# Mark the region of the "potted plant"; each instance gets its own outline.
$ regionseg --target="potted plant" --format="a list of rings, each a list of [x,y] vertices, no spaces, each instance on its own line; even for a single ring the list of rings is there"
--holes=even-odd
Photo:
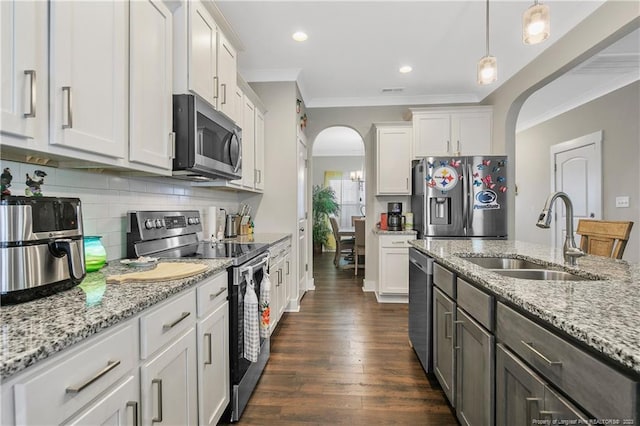
[[[313,188],[312,204],[313,218],[313,246],[314,254],[318,254],[322,252],[322,245],[327,243],[328,238],[332,231],[329,222],[329,215],[338,213],[340,208],[337,202],[335,191],[329,187],[322,187],[316,184]]]

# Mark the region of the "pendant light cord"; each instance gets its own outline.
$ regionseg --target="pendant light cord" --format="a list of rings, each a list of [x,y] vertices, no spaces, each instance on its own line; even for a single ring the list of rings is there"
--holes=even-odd
[[[489,0],[487,0],[486,3],[486,56],[489,56]]]

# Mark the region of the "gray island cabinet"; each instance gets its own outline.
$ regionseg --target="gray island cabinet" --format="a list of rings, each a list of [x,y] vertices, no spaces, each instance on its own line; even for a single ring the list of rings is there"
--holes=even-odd
[[[418,241],[409,244],[435,260],[433,271],[433,372],[462,425],[488,425],[511,426],[539,424],[639,424],[638,394],[640,387],[640,338],[638,330],[630,328],[638,319],[637,307],[640,284],[640,267],[623,262],[587,255],[578,267],[570,270],[563,266],[561,254],[547,247],[511,241]],[[465,260],[470,257],[505,257],[540,262],[547,267],[585,276],[585,281],[524,280],[504,276]],[[605,308],[592,299],[602,293]],[[620,299],[618,305],[611,305],[612,298]],[[606,341],[599,336],[610,337]]]

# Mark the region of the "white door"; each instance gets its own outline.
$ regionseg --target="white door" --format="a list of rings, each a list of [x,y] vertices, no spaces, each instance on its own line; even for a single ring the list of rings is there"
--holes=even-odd
[[[580,219],[602,219],[602,155],[601,150],[602,132],[598,132],[558,144],[551,147],[552,167],[552,191],[561,191],[568,194],[573,204],[574,232]],[[566,234],[566,213],[563,202],[559,199],[553,207],[555,212],[554,219],[554,246],[561,248]]]
[[[390,127],[377,129],[377,194],[382,195],[407,195],[411,194],[411,133],[412,129],[409,127]]]
[[[300,301],[306,290],[307,264],[307,193],[306,189],[307,181],[307,148],[303,140],[299,139],[298,144],[298,188],[297,193],[298,229],[298,299]]]
[[[222,33],[219,34],[218,59],[218,73],[219,83],[218,108],[229,117],[234,118],[235,106],[235,97],[237,73],[237,64],[236,51]]]
[[[47,128],[40,123],[46,123],[47,53],[47,6],[45,2],[29,1],[5,1],[0,2],[1,49],[0,72],[2,84],[0,92],[0,132],[26,138],[43,138]]]
[[[414,147],[413,154],[414,157],[421,157],[448,154],[451,150],[451,142],[450,138],[451,132],[451,116],[447,113],[427,113],[425,114],[416,114],[413,119],[413,143]]]
[[[138,375],[131,375],[124,382],[117,386],[112,388],[104,395],[96,401],[90,404],[89,408],[65,424],[70,426],[83,425],[120,426],[139,425],[139,406],[138,401],[139,397],[138,382]]]
[[[217,80],[216,58],[217,40],[217,28],[211,16],[199,0],[188,2],[190,11],[189,16],[189,54],[188,79],[189,89],[199,95],[216,108],[216,99],[218,95],[219,83]]]
[[[130,129],[129,160],[171,171],[172,139],[172,13],[160,0],[146,0],[130,2]]]
[[[154,358],[141,367],[141,387],[142,425],[149,426],[159,423],[169,425],[196,425],[198,413],[197,409],[196,334],[195,327],[191,329],[166,347]]]
[[[265,151],[264,128],[265,126],[263,114],[256,108],[255,123],[255,153],[254,157],[256,178],[255,189],[264,190],[264,159]]]
[[[125,156],[128,137],[128,71],[128,3],[124,2],[50,2],[50,69],[51,143],[110,157],[121,158]]]
[[[244,100],[243,115],[242,142],[242,185],[249,188],[254,188],[255,180],[255,164],[254,160],[255,142],[255,107],[248,97],[244,96]]]

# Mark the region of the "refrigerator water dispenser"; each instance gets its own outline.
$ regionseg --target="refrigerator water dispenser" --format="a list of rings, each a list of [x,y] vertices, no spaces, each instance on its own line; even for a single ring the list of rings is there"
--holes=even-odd
[[[447,225],[451,224],[451,210],[450,205],[451,199],[448,197],[430,197],[430,210],[432,213],[430,216],[430,224],[435,225]]]

